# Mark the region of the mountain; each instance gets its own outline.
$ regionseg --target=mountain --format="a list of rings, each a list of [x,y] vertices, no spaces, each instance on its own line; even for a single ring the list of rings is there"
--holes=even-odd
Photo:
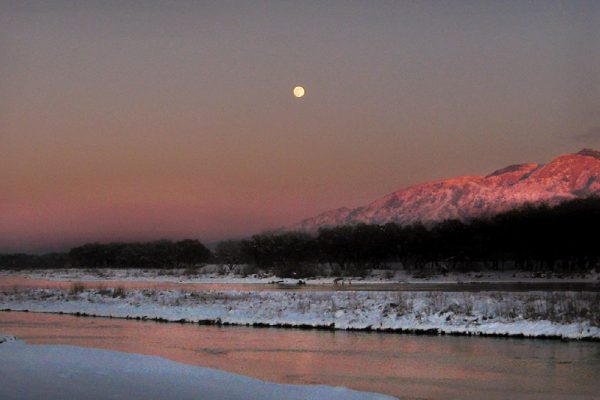
[[[513,165],[498,170],[486,176],[465,176],[411,186],[385,196],[365,206],[352,209],[346,207],[328,211],[315,217],[306,219],[290,228],[294,230],[314,231],[320,227],[359,223],[380,224],[391,222],[406,224],[418,222],[429,224],[449,219],[459,219],[464,221],[476,217],[489,216],[530,203],[534,204],[545,203],[553,205],[565,200],[600,195],[600,151],[585,149],[577,153],[559,156],[546,165],[533,163]]]

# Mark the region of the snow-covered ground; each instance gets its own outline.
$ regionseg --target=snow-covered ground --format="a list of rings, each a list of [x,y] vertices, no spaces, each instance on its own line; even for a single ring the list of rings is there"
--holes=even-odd
[[[275,384],[212,369],[181,364],[158,357],[71,346],[45,345],[30,345],[18,340],[0,344],[0,398],[4,400],[49,399],[147,399],[208,399],[231,400],[276,399],[302,400],[321,399],[378,400],[393,399],[393,397],[374,393],[360,392],[344,388],[319,385],[299,385]]]
[[[12,336],[3,334],[0,333],[0,344],[6,342],[11,341],[16,339]]]
[[[572,339],[600,339],[600,294],[591,292],[394,292],[366,291],[334,292],[296,292],[292,291],[264,292],[219,291],[189,292],[174,290],[139,290],[91,289],[74,292],[57,289],[27,289],[0,293],[0,309],[25,310],[36,312],[56,312],[125,318],[158,319],[169,321],[278,326],[322,327],[333,329],[350,329],[383,330],[459,334],[510,335],[532,337],[556,337]]]
[[[272,275],[256,274],[245,276],[231,273],[223,274],[216,272],[220,270],[219,266],[213,265],[209,265],[197,270],[197,274],[189,274],[190,270],[178,269],[167,270],[163,269],[59,269],[37,270],[6,270],[0,271],[0,276],[23,276],[33,279],[42,279],[60,281],[68,280],[93,281],[111,280],[165,282],[200,283],[264,284],[282,279]],[[458,273],[441,274],[428,277],[416,277],[404,270],[375,270],[365,277],[345,277],[344,281],[379,284],[384,283],[458,283],[481,282],[544,282],[548,283],[561,282],[600,282],[600,272],[595,271],[590,273],[566,275],[551,273],[544,273],[534,274],[530,272],[516,271],[505,271]],[[309,284],[332,284],[336,277],[321,277],[304,280]],[[283,279],[289,283],[296,282],[296,279]]]

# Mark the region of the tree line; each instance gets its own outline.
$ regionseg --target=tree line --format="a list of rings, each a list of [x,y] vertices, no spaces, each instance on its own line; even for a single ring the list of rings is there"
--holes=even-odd
[[[552,208],[546,205],[528,206],[499,214],[493,217],[476,219],[468,222],[449,220],[428,227],[422,224],[403,226],[397,224],[373,225],[361,224],[320,229],[316,235],[294,232],[255,235],[251,238],[239,241],[222,242],[217,246],[216,257],[223,262],[254,265],[275,272],[280,276],[308,276],[321,273],[323,266],[328,266],[333,275],[361,275],[373,268],[385,268],[395,264],[409,270],[425,273],[474,270],[503,270],[507,268],[528,271],[554,271],[573,272],[590,270],[600,265],[600,198],[569,200]]]
[[[104,244],[100,243],[91,243],[76,247],[65,253],[53,253],[41,255],[17,254],[10,254],[0,255],[0,268],[22,269],[29,268],[67,268],[72,267],[101,268],[176,268],[194,266],[212,261],[213,257],[212,252],[198,240],[187,239],[179,241],[162,240],[147,242],[122,243],[116,242]]]
[[[131,243],[89,244],[72,249],[67,253],[52,254],[39,256],[23,255],[0,255],[0,267],[7,268],[27,267],[32,268],[57,267],[172,268],[212,262],[228,266],[246,265],[249,269],[269,271],[283,277],[291,276],[300,277],[328,274],[335,275],[361,275],[374,268],[400,267],[417,272],[427,273],[460,270],[501,270],[506,268],[529,271],[558,271],[573,272],[590,270],[600,265],[600,197],[567,201],[553,208],[545,205],[523,207],[488,218],[481,218],[466,222],[451,219],[431,226],[420,224],[402,226],[397,224],[373,225],[362,224],[324,228],[313,234],[302,232],[277,232],[258,234],[246,239],[221,241],[212,252],[196,240]]]

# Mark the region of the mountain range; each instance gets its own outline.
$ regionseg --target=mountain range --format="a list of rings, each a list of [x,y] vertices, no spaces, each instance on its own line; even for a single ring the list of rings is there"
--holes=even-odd
[[[420,184],[401,189],[374,201],[367,205],[353,209],[344,207],[328,211],[314,217],[306,219],[290,228],[294,230],[314,231],[321,227],[361,223],[380,224],[391,222],[402,224],[423,223],[427,225],[449,219],[458,219],[464,221],[478,217],[489,216],[528,204],[545,204],[554,205],[566,200],[600,195],[600,151],[584,149],[577,153],[562,155],[545,164],[530,163],[513,165],[500,169],[486,176],[464,176]]]

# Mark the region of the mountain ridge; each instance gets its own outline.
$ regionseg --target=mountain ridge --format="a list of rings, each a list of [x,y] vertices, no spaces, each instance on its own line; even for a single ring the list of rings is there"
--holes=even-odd
[[[380,224],[391,222],[409,224],[420,222],[427,225],[449,219],[458,219],[464,221],[474,218],[494,215],[527,204],[538,204],[543,203],[554,205],[566,200],[600,195],[600,151],[587,148],[576,153],[559,155],[547,164],[528,163],[508,165],[484,176],[472,175],[461,176],[412,185],[386,195],[366,205],[351,209],[346,207],[330,210],[311,218],[307,218],[292,226],[292,230],[314,231],[321,227],[361,223]]]

